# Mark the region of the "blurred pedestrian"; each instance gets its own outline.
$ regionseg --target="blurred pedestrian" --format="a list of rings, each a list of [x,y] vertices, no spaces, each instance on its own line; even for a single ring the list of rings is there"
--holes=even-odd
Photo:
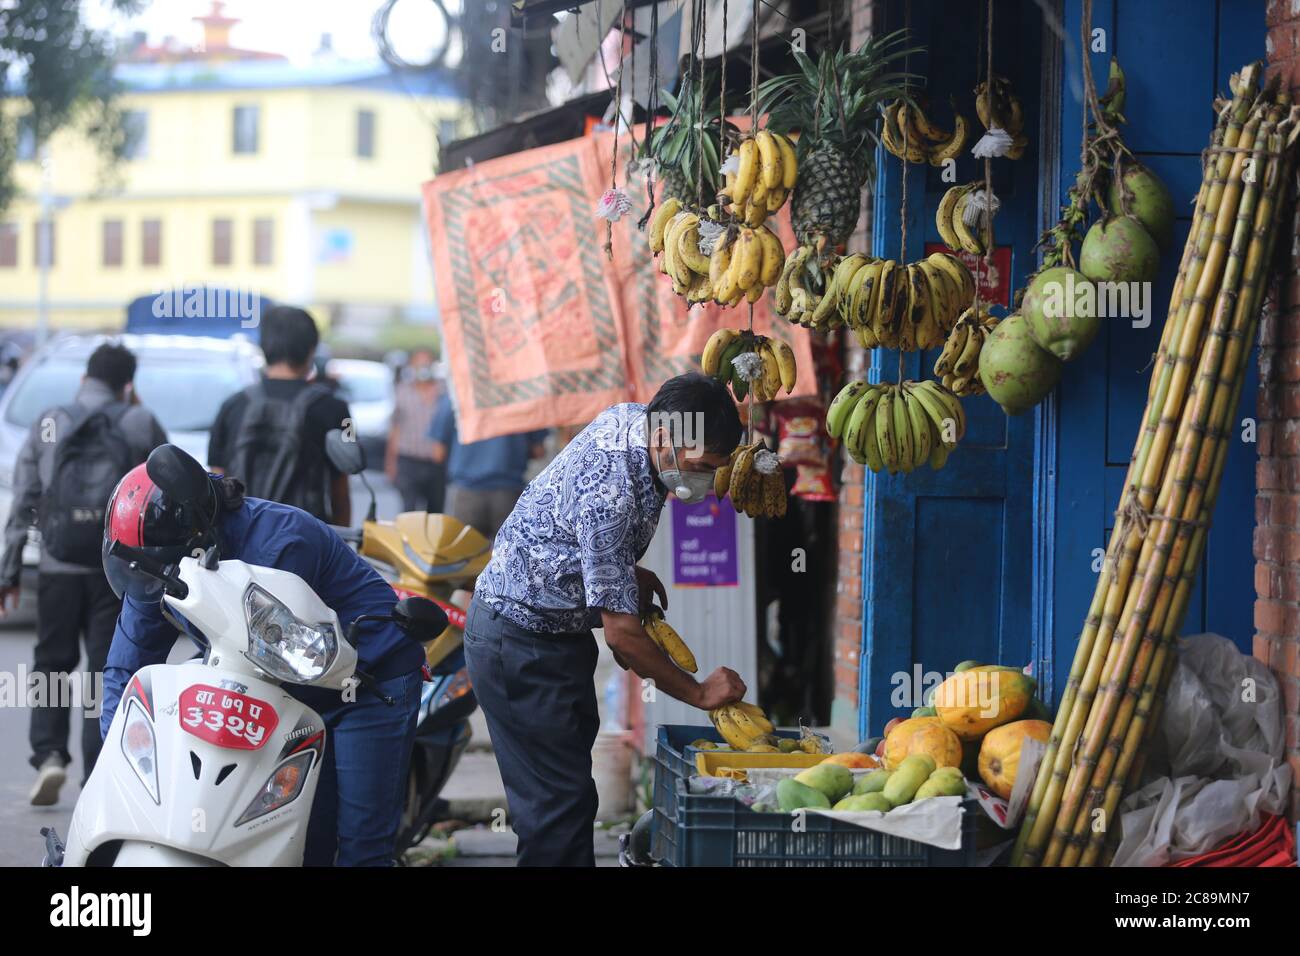
[[[454,407],[449,394],[443,393],[430,429],[434,461],[447,464],[446,512],[492,540],[514,507],[525,486],[525,474],[530,460],[541,457],[545,452],[546,429],[497,437],[467,444],[459,443]]]
[[[104,576],[101,554],[106,503],[118,481],[167,438],[162,427],[134,394],[135,355],[119,344],[102,344],[92,354],[73,403],[46,410],[33,424],[15,465],[13,505],[5,531],[5,551],[0,563],[0,614],[18,606],[23,549],[32,523],[40,527],[42,543],[37,586],[37,639],[32,677],[43,680],[49,700],[35,701],[30,722],[31,765],[39,770],[29,801],[40,806],[55,804],[69,764],[70,695],[56,691],[77,668],[83,642],[90,675],[102,674],[121,604]],[[93,768],[102,743],[96,720],[90,717],[82,722],[83,784]]]
[[[434,442],[429,434],[441,391],[434,367],[434,356],[428,349],[415,351],[403,369],[396,389],[395,402],[385,456],[385,472],[401,494],[403,511],[442,512],[444,505],[446,474],[446,462],[433,459]]]
[[[305,310],[288,306],[275,306],[262,317],[260,339],[266,362],[262,381],[228,398],[220,409],[209,437],[208,462],[212,471],[241,479],[249,496],[293,505],[328,523],[345,526],[351,524],[351,503],[348,476],[334,469],[325,452],[325,434],[336,428],[355,436],[349,408],[329,386],[312,378],[320,336],[315,322]]]

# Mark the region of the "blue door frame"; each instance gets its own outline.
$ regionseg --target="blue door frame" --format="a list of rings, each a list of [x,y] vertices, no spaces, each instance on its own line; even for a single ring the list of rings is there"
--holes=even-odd
[[[970,423],[966,438],[941,472],[867,476],[859,730],[864,738],[915,704],[900,702],[897,691],[912,685],[899,676],[942,673],[964,658],[1032,664],[1052,702],[1062,689],[1094,585],[1094,548],[1104,548],[1146,395],[1148,362],[1155,349],[1199,179],[1199,156],[1209,137],[1212,96],[1242,64],[1264,55],[1264,0],[1093,0],[1093,27],[1106,31],[1106,51],[1093,53],[1092,72],[1104,82],[1110,52],[1118,54],[1128,79],[1126,143],[1171,186],[1181,218],[1152,297],[1154,312],[1147,328],[1109,322],[1085,355],[1068,365],[1056,393],[1031,412],[1009,419],[986,396],[965,400]],[[996,221],[997,243],[1011,246],[1012,288],[1020,288],[1038,263],[1033,247],[1041,228],[1053,222],[1078,162],[1080,139],[1079,0],[1056,0],[1063,36],[1056,38],[1032,0],[996,0],[994,70],[1009,77],[1025,104],[1031,142],[1040,145],[1019,161],[995,160],[993,186],[1003,205]],[[1253,580],[1254,446],[1239,442],[1230,453],[1200,586],[1189,609],[1184,633],[1215,629],[1248,651],[1252,633]],[[941,105],[955,92],[960,109],[971,112],[982,4],[965,4],[956,24],[951,4],[914,2],[911,17],[915,39],[929,51],[909,68],[931,78],[930,100]],[[924,256],[924,243],[940,241],[932,217],[947,184],[934,169],[908,168],[907,261]],[[874,222],[873,254],[900,258],[900,161],[880,151]],[[871,357],[871,380],[897,378],[898,353],[877,349]],[[904,356],[905,377],[931,376],[933,352]],[[982,165],[967,153],[958,160],[957,182],[983,177]],[[902,3],[886,4],[885,30],[902,26]],[[1245,394],[1254,395],[1253,362]],[[945,5],[943,30],[934,19]]]

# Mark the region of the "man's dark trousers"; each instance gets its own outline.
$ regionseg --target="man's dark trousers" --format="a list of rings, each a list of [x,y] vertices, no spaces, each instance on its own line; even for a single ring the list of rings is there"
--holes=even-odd
[[[592,777],[592,748],[600,725],[593,678],[599,652],[591,631],[562,634],[535,633],[519,627],[475,599],[470,608],[464,635],[466,659],[474,690],[485,715],[508,800],[509,820],[518,838],[518,864],[522,866],[594,866],[594,826],[598,794]]]
[[[84,639],[88,670],[92,677],[103,672],[121,604],[102,573],[55,573],[41,572],[38,582],[38,635],[33,668],[34,673],[73,675],[77,668]],[[46,688],[57,696],[51,701],[37,701],[31,712],[30,743],[33,753],[31,764],[37,768],[52,755],[58,755],[65,765],[72,761],[69,751],[70,709],[59,705],[60,685],[47,679]],[[83,713],[82,732],[83,780],[90,775],[102,744],[98,714]]]

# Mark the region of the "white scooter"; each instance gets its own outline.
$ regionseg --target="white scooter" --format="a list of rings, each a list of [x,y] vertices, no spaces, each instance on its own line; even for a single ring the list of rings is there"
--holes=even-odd
[[[52,828],[44,828],[47,866],[301,866],[308,821],[327,741],[322,717],[281,689],[281,683],[295,683],[356,693],[373,693],[371,680],[357,672],[352,630],[370,621],[392,621],[421,641],[429,612],[446,624],[433,603],[417,597],[397,602],[392,615],[364,615],[353,624],[345,641],[336,615],[300,577],[289,572],[219,559],[215,549],[165,566],[139,550],[115,544],[113,553],[132,562],[132,569],[160,580],[167,617],[207,652],[203,660],[143,667],[127,683],[95,766],[76,804],[66,848]]]

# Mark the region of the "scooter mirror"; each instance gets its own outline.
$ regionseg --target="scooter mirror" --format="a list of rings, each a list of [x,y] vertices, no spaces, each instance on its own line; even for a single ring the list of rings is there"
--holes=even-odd
[[[211,480],[201,464],[183,450],[172,444],[162,444],[150,453],[146,463],[146,472],[157,487],[174,500],[194,504],[200,515],[211,515],[213,511],[212,502],[213,490]]]
[[[350,440],[341,429],[332,429],[325,435],[326,453],[331,463],[342,473],[352,475],[360,474],[366,467],[365,453],[360,443],[354,438]]]
[[[447,628],[448,620],[446,613],[434,602],[426,598],[418,596],[409,596],[398,601],[393,610],[393,620],[402,630],[417,641],[426,642],[435,639]]]

